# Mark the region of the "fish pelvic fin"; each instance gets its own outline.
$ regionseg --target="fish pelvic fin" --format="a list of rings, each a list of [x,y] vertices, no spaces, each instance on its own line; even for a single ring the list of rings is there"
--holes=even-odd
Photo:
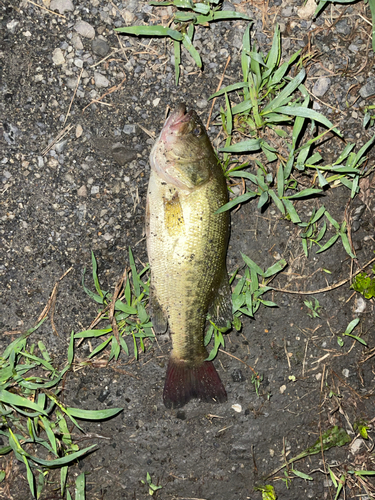
[[[212,362],[210,361],[204,361],[198,365],[192,365],[171,355],[168,365],[165,382],[163,396],[164,405],[169,409],[178,408],[184,406],[191,398],[198,398],[206,402],[213,402],[222,403],[227,400],[227,394],[219,376]]]

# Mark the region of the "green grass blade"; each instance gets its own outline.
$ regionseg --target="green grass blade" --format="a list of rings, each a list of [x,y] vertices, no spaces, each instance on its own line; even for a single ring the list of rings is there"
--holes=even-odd
[[[75,493],[75,500],[85,500],[85,473],[83,473],[78,476],[76,480]]]
[[[271,266],[263,273],[263,277],[266,278],[270,277],[278,273],[283,269],[284,269],[287,264],[286,260],[284,259],[282,259],[280,260]]]
[[[258,185],[258,181],[257,176],[249,172],[243,171],[234,171],[230,170],[229,172],[229,176],[232,177],[237,177],[244,178],[248,179],[255,184]]]
[[[352,253],[348,238],[347,234],[343,232],[340,234],[344,248],[347,253],[352,259],[356,259],[358,257]]]
[[[232,84],[227,86],[213,94],[208,98],[208,100],[233,91],[241,89],[248,86],[246,82],[237,82],[239,83]]]
[[[175,68],[175,80],[176,86],[178,85],[180,73],[181,53],[181,45],[179,41],[175,40],[174,41],[174,48]]]
[[[58,459],[52,460],[44,460],[32,455],[28,455],[29,459],[38,464],[48,468],[57,468],[71,464],[91,451],[98,445],[94,444],[86,448],[70,454]]]
[[[90,359],[103,350],[108,344],[111,340],[112,340],[113,336],[111,336],[99,345],[92,351],[88,357]]]
[[[241,63],[244,82],[248,82],[248,77],[250,65],[250,58],[248,54],[251,50],[250,35],[250,29],[253,23],[249,23],[245,30],[243,37],[243,46],[241,56]]]
[[[258,195],[256,193],[252,191],[248,191],[242,195],[240,195],[221,207],[217,210],[216,210],[215,214],[218,214],[226,211],[241,203],[245,203],[246,202],[250,199]]]
[[[215,21],[224,20],[237,19],[250,20],[250,18],[244,14],[241,13],[236,11],[215,11],[213,14],[213,20]]]
[[[64,497],[65,490],[68,471],[68,466],[62,466],[60,472],[60,485],[61,497]]]
[[[375,139],[375,133],[374,136],[365,144],[362,147],[358,152],[355,157],[353,164],[354,165],[356,165],[366,152],[367,150],[371,148],[371,147],[374,143]],[[374,4],[375,2],[375,0],[374,0]]]
[[[183,36],[182,42],[184,46],[189,52],[197,66],[200,68],[202,67],[202,62],[199,54],[197,50],[196,50],[187,34],[184,33]]]
[[[276,194],[271,188],[268,192],[277,207],[282,214],[285,215],[285,209],[283,204],[279,197]]]
[[[93,252],[91,254],[92,258],[93,276],[95,287],[99,295],[99,296],[103,298],[103,293],[101,289],[98,277],[97,270],[97,262]]]
[[[114,408],[103,410],[86,410],[78,408],[73,408],[69,407],[65,409],[67,413],[70,416],[84,420],[102,420],[111,418],[121,412],[124,408]]]
[[[325,214],[326,217],[334,228],[338,231],[340,230],[340,226],[338,222],[334,219],[333,218],[329,213],[329,212],[326,211]]]
[[[279,107],[283,101],[291,95],[297,88],[302,82],[306,75],[305,69],[302,69],[294,79],[290,82],[286,86],[278,95],[275,99],[270,102],[262,111],[262,116],[273,111]]]
[[[28,408],[36,411],[40,414],[47,416],[47,413],[37,404],[33,402],[26,398],[24,398],[16,394],[11,393],[5,390],[0,390],[0,402],[10,405],[14,407],[18,407]]]
[[[288,200],[294,199],[298,199],[314,195],[321,193],[322,191],[321,189],[313,188],[308,188],[289,196],[283,198],[286,199],[290,199]]]
[[[333,125],[326,117],[316,111],[312,109],[299,106],[280,106],[273,110],[276,112],[300,117],[307,118],[314,120],[324,125],[328,128],[331,128],[338,136],[342,137],[341,132],[336,128]]]
[[[272,44],[271,49],[267,57],[266,64],[269,69],[273,69],[278,63],[280,59],[280,30],[278,24],[276,24],[273,40]]]
[[[227,93],[225,93],[226,106],[227,110],[226,115],[226,127],[228,135],[231,135],[233,127],[233,122],[231,110],[231,107]]]
[[[112,332],[112,328],[110,327],[105,329],[89,330],[83,331],[75,334],[73,338],[86,338],[99,337],[108,333]]]
[[[31,493],[34,498],[36,497],[35,486],[35,482],[34,477],[27,459],[25,455],[24,456],[23,454],[22,459],[26,467],[27,474],[27,478],[29,486]]]
[[[46,433],[52,448],[56,456],[58,456],[57,449],[57,444],[56,440],[55,435],[51,427],[51,425],[49,421],[46,417],[42,416],[40,418],[42,422]]]
[[[285,198],[282,199],[282,200],[287,211],[290,217],[292,222],[297,224],[301,222],[301,220],[296,211],[293,204],[289,199]]]
[[[329,248],[336,242],[339,237],[339,234],[336,234],[329,239],[327,243],[316,252],[317,254],[323,252]]]
[[[247,96],[246,100],[236,105],[232,108],[232,113],[233,115],[241,113],[244,113],[249,110],[252,109],[253,105],[249,99],[249,94],[248,89],[245,88]]]
[[[247,256],[241,252],[241,256],[245,263],[249,268],[249,269],[253,271],[257,274],[261,276],[265,275],[264,274],[263,270],[251,259]]]
[[[74,358],[74,331],[72,331],[69,345],[68,350],[68,357],[67,361],[69,367],[72,363]]]
[[[256,151],[260,150],[261,146],[260,148],[261,140],[259,139],[247,139],[249,140],[242,141],[233,145],[219,149],[219,151],[223,152],[238,153],[245,152]]]
[[[166,37],[166,36],[178,41],[182,41],[183,37],[181,33],[166,27],[160,26],[132,26],[128,27],[115,28],[114,30],[120,33],[139,36],[148,36],[155,37],[159,36]]]
[[[140,287],[139,278],[137,272],[133,255],[130,246],[129,248],[129,259],[132,275],[131,275],[135,293],[137,299],[140,295]]]

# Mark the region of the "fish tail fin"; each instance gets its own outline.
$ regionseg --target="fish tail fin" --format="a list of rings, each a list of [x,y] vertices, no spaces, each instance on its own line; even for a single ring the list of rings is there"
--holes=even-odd
[[[227,401],[227,394],[219,376],[212,362],[204,360],[201,364],[193,366],[184,361],[172,356],[169,360],[164,387],[163,398],[164,403],[167,408],[176,408],[181,407],[187,403],[191,398],[198,398],[204,401],[209,402],[215,401],[221,403]]]

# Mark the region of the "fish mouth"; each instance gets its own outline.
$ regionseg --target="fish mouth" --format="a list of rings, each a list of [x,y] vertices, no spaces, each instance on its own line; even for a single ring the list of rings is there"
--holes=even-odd
[[[180,103],[171,113],[165,123],[162,130],[161,135],[161,139],[168,141],[168,137],[174,136],[182,133],[185,124],[189,123],[193,115],[194,111],[192,110],[186,112],[186,106],[184,103]]]

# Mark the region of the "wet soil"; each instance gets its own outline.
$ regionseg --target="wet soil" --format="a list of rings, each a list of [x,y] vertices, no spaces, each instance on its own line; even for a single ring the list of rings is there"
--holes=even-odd
[[[80,421],[87,435],[78,435],[83,447],[97,442],[98,449],[71,468],[68,478],[72,493],[75,476],[86,471],[86,499],[148,499],[147,471],[155,484],[162,486],[155,496],[160,499],[260,499],[262,493],[253,489],[266,483],[274,485],[279,500],[335,498],[336,491],[328,473],[328,466],[339,476],[347,470],[375,469],[370,428],[368,441],[360,440],[353,429],[354,422],[374,419],[375,341],[373,301],[364,301],[350,287],[350,276],[374,257],[374,184],[371,175],[361,186],[361,193],[351,201],[349,190],[341,186],[328,191],[319,199],[298,202],[298,211],[307,221],[313,208],[323,205],[340,224],[346,217],[357,260],[350,259],[339,240],[329,251],[317,255],[315,246],[305,258],[298,227],[281,218],[272,205],[260,213],[254,200],[232,213],[228,263],[229,272],[242,266],[241,251],[265,269],[283,257],[289,266],[271,282],[279,291],[270,292],[264,297],[277,303],[277,308],[260,307],[254,319],[243,319],[243,330],[226,335],[226,349],[214,361],[228,394],[228,403],[217,405],[191,401],[183,409],[167,410],[162,403],[164,376],[171,344],[167,335],[148,345],[138,361],[124,355],[107,366],[105,360],[86,366],[79,365],[92,348],[86,341],[76,348],[77,365],[66,377],[62,396],[66,405],[88,409],[124,408],[118,416],[101,423]],[[149,172],[148,157],[154,139],[145,132],[159,133],[167,106],[183,101],[197,109],[206,123],[212,105],[206,101],[216,89],[230,54],[223,84],[239,81],[241,40],[246,24],[243,20],[216,24],[196,38],[205,64],[203,73],[196,69],[186,53],[179,87],[175,87],[171,46],[162,39],[143,40],[116,36],[113,27],[169,18],[167,9],[150,8],[142,1],[117,2],[80,1],[52,13],[53,1],[15,2],[0,1],[0,53],[2,69],[0,84],[0,193],[0,232],[2,251],[0,257],[1,351],[19,334],[35,324],[49,298],[56,281],[71,268],[59,284],[53,318],[33,333],[32,342],[43,341],[57,366],[64,366],[71,331],[85,330],[97,315],[97,306],[84,292],[81,285],[83,267],[91,267],[91,250],[97,257],[102,288],[111,291],[128,262],[127,247],[131,247],[138,263],[147,263],[144,229],[145,196]],[[234,2],[224,7],[247,13],[254,21],[252,35],[263,51],[270,48],[275,20],[281,24],[285,59],[301,47],[309,55],[306,85],[311,92],[318,79],[330,78],[328,91],[314,102],[358,149],[374,134],[374,129],[362,129],[363,108],[372,102],[366,93],[374,82],[374,55],[370,49],[370,29],[361,16],[371,17],[364,4],[328,8],[314,23],[297,16],[301,2]],[[297,461],[294,468],[314,478],[306,481],[289,470],[289,481],[282,470],[266,481],[264,477],[311,445],[334,424],[346,429],[353,443]],[[8,454],[0,460],[1,469],[7,469],[7,479],[0,486],[0,498],[23,500],[30,498],[25,467]],[[367,486],[349,475],[344,498],[374,498],[375,485],[368,479]],[[366,341],[367,347],[348,337],[341,348],[336,339],[356,316],[361,320],[356,332]],[[337,157],[344,144],[335,137],[319,147],[326,158]],[[59,475],[53,474],[40,499],[58,498]],[[94,29],[94,41],[101,41],[102,53],[89,37],[74,28],[81,19]],[[320,302],[319,317],[311,318],[304,301],[315,298]],[[67,133],[47,152],[43,151],[63,129]],[[257,395],[253,378],[254,370],[263,377]],[[208,131],[214,141],[220,129],[213,124]],[[221,102],[215,102],[213,117],[217,116]],[[369,152],[369,167],[373,164],[374,152]],[[316,290],[312,297],[303,293]]]

